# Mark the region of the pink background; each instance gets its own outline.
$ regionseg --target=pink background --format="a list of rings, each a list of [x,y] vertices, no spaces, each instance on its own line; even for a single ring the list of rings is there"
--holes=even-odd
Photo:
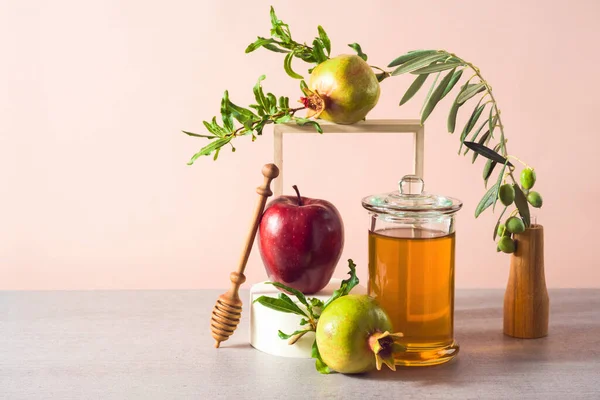
[[[252,101],[252,87],[259,75],[266,74],[265,89],[294,98],[299,96],[298,82],[285,77],[281,55],[263,51],[246,56],[243,49],[258,35],[269,35],[268,7],[273,2],[280,17],[289,23],[296,40],[311,40],[319,23],[328,31],[336,54],[352,52],[345,44],[359,41],[372,64],[383,66],[396,56],[415,48],[444,48],[476,63],[492,85],[501,108],[509,141],[508,150],[536,168],[545,206],[536,215],[546,229],[546,279],[549,287],[600,287],[597,253],[596,205],[600,190],[597,154],[600,143],[598,132],[599,2],[483,1],[369,1],[341,7],[333,2],[304,3],[280,1],[92,1],[4,1],[0,6],[0,34],[3,52],[0,67],[0,289],[226,288],[229,274],[236,266],[256,198],[262,164],[272,161],[272,129],[253,144],[245,138],[236,141],[237,153],[224,152],[217,162],[205,157],[189,168],[185,162],[206,142],[184,136],[179,130],[202,131],[202,121],[217,113],[223,91],[228,88],[233,101],[244,105]],[[361,279],[366,283],[366,216],[359,199],[374,192],[391,191],[411,163],[407,137],[307,137],[286,142],[286,192],[297,182],[305,196],[328,199],[337,205],[345,220],[348,241],[342,259],[353,258],[359,266]],[[483,160],[472,166],[468,158],[457,157],[458,138],[445,132],[445,122],[451,99],[447,97],[426,123],[425,181],[429,191],[461,198],[466,204],[458,216],[457,287],[505,287],[510,258],[496,252],[491,238],[494,216],[489,212],[475,221],[473,211],[485,191],[481,177]],[[413,78],[405,75],[383,82],[381,100],[369,118],[417,118],[423,94],[401,108],[396,105]],[[266,279],[257,251],[251,256],[247,274],[250,283]],[[335,275],[346,275],[345,260]]]

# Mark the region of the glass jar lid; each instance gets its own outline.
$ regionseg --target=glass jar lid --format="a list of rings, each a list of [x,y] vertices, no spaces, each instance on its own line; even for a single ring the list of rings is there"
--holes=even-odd
[[[462,202],[457,199],[444,196],[429,194],[424,191],[424,182],[420,177],[413,175],[405,175],[399,183],[399,191],[368,196],[362,199],[362,206],[368,210],[378,214],[387,214],[399,216],[403,216],[417,214],[452,214],[458,211],[462,206]]]

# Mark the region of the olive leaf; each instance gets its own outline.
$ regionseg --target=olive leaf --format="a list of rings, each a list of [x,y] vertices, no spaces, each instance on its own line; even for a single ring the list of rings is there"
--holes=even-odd
[[[442,94],[442,96],[440,100],[444,98],[454,87],[456,84],[460,79],[464,70],[460,68],[460,70],[455,71],[451,79],[446,88]]]
[[[488,190],[479,203],[476,208],[475,213],[475,219],[484,211],[491,206],[497,197],[499,188],[497,182]]]
[[[483,145],[487,145],[487,144],[491,138],[490,132],[488,131],[483,135],[478,142],[478,144]],[[472,163],[474,163],[477,158],[479,154],[476,152],[474,152],[472,159]],[[466,148],[469,150],[470,150],[468,147]]]
[[[470,133],[486,106],[486,104],[481,105],[480,106],[478,102],[478,105],[473,111],[470,117],[464,127],[460,137],[460,141],[461,143],[458,152],[459,155],[463,147],[464,142],[468,134]]]
[[[399,75],[405,73],[414,71],[435,62],[448,57],[448,53],[444,52],[437,52],[434,54],[430,54],[417,57],[411,60],[404,63],[394,70],[391,74],[392,76]]]
[[[522,190],[520,186],[516,184],[512,184],[515,190],[515,197],[514,201],[517,208],[521,216],[526,227],[530,227],[530,212],[528,203],[525,195]]]
[[[497,236],[498,228],[501,222],[501,220],[503,216],[508,208],[509,207],[505,206],[502,212],[501,212],[494,228],[493,238],[494,242]]]
[[[458,103],[463,104],[468,100],[477,94],[485,90],[486,88],[485,84],[481,83],[477,83],[479,84],[468,84],[467,88],[458,96],[457,101]]]
[[[435,88],[441,73],[439,71],[435,76],[434,80],[428,91],[423,103],[423,104],[420,110],[420,114],[422,114],[425,107],[429,101]]]
[[[463,64],[459,62],[450,62],[446,63],[443,63],[433,64],[419,69],[411,72],[413,74],[427,74],[435,72],[439,72],[458,67],[458,66],[462,66]]]
[[[484,167],[483,174],[483,178],[485,182],[485,186],[487,189],[487,183],[488,179],[491,175],[494,169],[497,164],[498,163],[489,159],[488,159]]]
[[[452,69],[449,73],[446,74],[429,99],[423,111],[421,118],[421,124],[423,124],[435,107],[440,100],[443,93],[453,76],[456,69]]]
[[[493,150],[481,144],[473,142],[469,142],[465,141],[464,144],[469,148],[475,152],[493,161],[504,164],[505,163],[512,167],[513,165],[502,156]]]
[[[360,45],[357,43],[351,43],[353,44],[348,44],[348,46],[355,50],[357,53],[357,55],[365,61],[367,61],[368,57],[362,50]]]
[[[463,85],[456,98],[452,106],[448,116],[447,125],[448,132],[453,133],[454,133],[456,124],[456,120],[458,111],[462,104],[458,102],[458,99],[461,95],[466,89],[468,84],[464,84],[466,85]]]
[[[474,133],[469,140],[473,142],[474,141],[479,137],[479,133],[483,130],[484,127],[488,125],[488,123],[486,119]],[[467,154],[470,149],[468,148],[466,148],[463,154],[463,156]],[[465,143],[461,143],[461,145],[463,144]]]
[[[506,170],[507,164],[505,163],[499,174],[497,182],[498,189],[499,188],[501,187],[504,176],[504,174]],[[495,206],[498,200],[498,196],[497,196],[493,204],[493,211],[495,211]]]
[[[422,86],[426,80],[428,76],[428,74],[420,74],[422,75],[418,75],[411,85],[409,87],[399,103],[399,105],[403,105],[404,104],[414,96]]]
[[[388,67],[394,67],[402,64],[408,61],[410,61],[416,58],[437,53],[437,50],[414,50],[409,52],[398,57],[388,64]]]

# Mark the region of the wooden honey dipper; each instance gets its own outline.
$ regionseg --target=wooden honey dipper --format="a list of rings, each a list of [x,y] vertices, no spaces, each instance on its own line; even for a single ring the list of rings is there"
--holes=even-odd
[[[230,274],[230,279],[232,284],[230,289],[219,297],[212,312],[211,325],[212,336],[216,340],[215,347],[218,348],[221,342],[227,340],[234,332],[241,319],[242,303],[239,297],[239,288],[246,280],[244,272],[253,244],[260,220],[266,204],[267,199],[273,194],[270,188],[271,181],[279,175],[279,170],[275,164],[266,164],[262,169],[262,173],[264,177],[263,185],[256,190],[260,197],[255,210],[250,231],[246,239],[245,246],[237,270]]]

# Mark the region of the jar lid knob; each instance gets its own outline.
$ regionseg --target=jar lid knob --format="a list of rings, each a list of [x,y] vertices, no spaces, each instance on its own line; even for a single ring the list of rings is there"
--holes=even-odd
[[[415,175],[405,175],[399,183],[399,190],[402,195],[419,195],[423,193],[424,187],[424,181],[419,177]]]

